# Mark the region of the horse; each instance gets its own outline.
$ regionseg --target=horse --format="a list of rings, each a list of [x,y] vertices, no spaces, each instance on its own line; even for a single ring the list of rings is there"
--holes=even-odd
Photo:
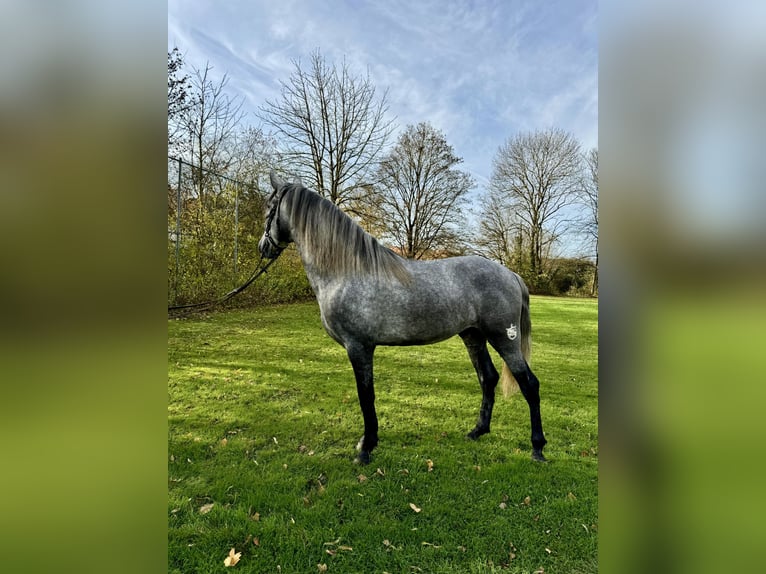
[[[546,461],[542,451],[545,444],[540,412],[539,381],[528,365],[531,337],[528,289],[520,276],[500,264],[476,255],[421,261],[404,259],[365,231],[333,203],[298,183],[286,183],[272,171],[270,177],[273,190],[266,199],[264,232],[257,246],[263,259],[275,259],[291,243],[295,243],[309,281],[319,305],[322,325],[330,337],[345,348],[355,376],[358,398],[364,422],[364,433],[358,444],[357,464],[369,464],[373,450],[378,444],[378,427],[373,379],[373,355],[377,346],[425,345],[440,342],[458,334],[465,345],[482,389],[482,400],[477,424],[466,436],[474,440],[489,432],[499,375],[488,352],[487,342],[497,351],[503,360],[503,387],[516,384],[529,405],[533,461]]]

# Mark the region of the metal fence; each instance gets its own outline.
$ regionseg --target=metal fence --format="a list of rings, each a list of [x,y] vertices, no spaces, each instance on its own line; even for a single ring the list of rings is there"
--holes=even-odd
[[[168,155],[168,304],[179,304],[214,296],[230,289],[249,271],[253,260],[253,241],[259,234],[262,199],[255,182],[244,182]]]

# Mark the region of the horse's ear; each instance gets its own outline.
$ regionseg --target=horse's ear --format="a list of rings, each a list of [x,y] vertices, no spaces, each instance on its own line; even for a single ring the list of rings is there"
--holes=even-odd
[[[275,191],[277,191],[280,187],[284,185],[284,181],[280,179],[272,169],[270,172],[270,180],[271,184]]]

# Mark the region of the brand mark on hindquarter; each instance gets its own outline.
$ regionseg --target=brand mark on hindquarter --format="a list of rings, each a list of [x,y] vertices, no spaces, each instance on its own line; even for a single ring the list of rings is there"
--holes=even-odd
[[[509,328],[507,330],[507,335],[510,340],[515,340],[517,336],[517,329],[515,325],[511,324]]]

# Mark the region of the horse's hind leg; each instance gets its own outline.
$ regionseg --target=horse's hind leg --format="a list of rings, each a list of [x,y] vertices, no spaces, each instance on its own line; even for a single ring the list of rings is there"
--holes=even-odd
[[[539,381],[532,371],[524,358],[517,340],[512,341],[502,336],[490,338],[490,343],[501,356],[510,370],[517,382],[521,391],[529,406],[531,427],[532,459],[540,461],[545,461],[542,451],[547,442],[543,433],[540,411]]]
[[[471,360],[477,374],[482,391],[482,400],[479,417],[476,426],[467,436],[473,440],[490,431],[490,425],[495,398],[495,389],[499,379],[499,375],[493,364],[486,346],[486,338],[476,329],[470,329],[459,333],[468,351]]]

